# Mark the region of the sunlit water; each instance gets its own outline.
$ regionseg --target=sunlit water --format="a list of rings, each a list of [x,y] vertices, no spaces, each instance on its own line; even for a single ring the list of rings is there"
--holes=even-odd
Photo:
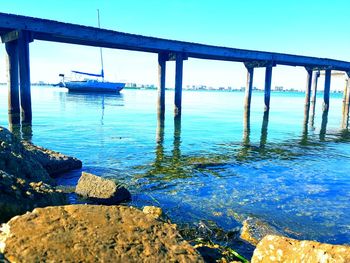
[[[33,143],[77,157],[83,161],[83,170],[105,177],[113,177],[126,185],[133,195],[132,206],[159,205],[173,221],[196,224],[201,220],[213,220],[221,229],[230,230],[240,225],[239,221],[250,215],[266,220],[287,235],[301,239],[312,239],[337,244],[350,243],[350,135],[341,129],[342,117],[342,94],[332,94],[329,114],[326,129],[321,129],[322,117],[321,105],[322,97],[319,93],[314,126],[304,124],[304,93],[272,93],[269,121],[263,124],[263,92],[253,92],[249,132],[244,132],[243,92],[211,92],[183,91],[183,115],[181,121],[173,121],[173,91],[166,91],[166,116],[164,126],[157,122],[156,106],[157,92],[153,90],[124,90],[121,95],[72,94],[63,89],[48,87],[32,87],[33,109]],[[0,86],[0,125],[7,127],[7,91],[5,86]],[[67,185],[75,185],[81,171],[64,175],[58,182]]]

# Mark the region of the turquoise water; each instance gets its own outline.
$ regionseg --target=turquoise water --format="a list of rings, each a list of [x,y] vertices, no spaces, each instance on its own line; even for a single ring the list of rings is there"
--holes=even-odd
[[[240,221],[250,214],[265,220],[287,235],[301,239],[311,239],[337,244],[350,243],[350,137],[348,131],[341,129],[342,115],[342,94],[332,94],[327,125],[322,128],[321,94],[319,94],[314,125],[304,124],[304,93],[272,93],[269,120],[263,123],[263,92],[253,92],[249,132],[244,132],[243,92],[215,92],[183,91],[183,115],[181,121],[173,121],[173,91],[166,91],[166,114],[164,127],[157,121],[156,108],[157,92],[152,90],[124,90],[121,95],[102,95],[72,94],[63,89],[47,87],[32,87],[33,111],[32,142],[77,157],[83,161],[83,170],[102,176],[115,178],[126,185],[133,194],[132,206],[156,205],[161,207],[174,222],[187,222],[196,226],[201,220],[212,220],[220,227],[228,231],[240,225]],[[0,125],[7,127],[7,91],[5,86],[0,86]],[[74,185],[78,179],[80,171],[67,174],[57,180],[60,184]],[[23,137],[29,137],[26,131]]]

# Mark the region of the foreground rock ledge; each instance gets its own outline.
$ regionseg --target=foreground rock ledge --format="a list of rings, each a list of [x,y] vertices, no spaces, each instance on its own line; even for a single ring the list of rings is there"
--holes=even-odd
[[[294,239],[278,236],[268,235],[259,243],[255,250],[251,261],[252,263],[269,262],[311,262],[309,263],[318,262],[334,262],[341,263],[350,262],[350,246],[336,245],[326,244],[313,241],[299,241]]]
[[[0,251],[6,259],[13,262],[93,262],[204,262],[201,257],[192,246],[182,239],[174,225],[163,223],[146,216],[143,212],[132,207],[116,206],[71,205],[57,207],[37,208],[32,212],[12,219],[0,229]]]

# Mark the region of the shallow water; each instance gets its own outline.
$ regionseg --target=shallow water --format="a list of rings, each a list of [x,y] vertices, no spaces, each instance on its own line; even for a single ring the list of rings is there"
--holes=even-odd
[[[342,94],[332,94],[330,109],[327,122],[322,117],[321,105],[322,94],[318,95],[314,125],[304,122],[304,93],[272,93],[270,116],[263,116],[263,92],[253,92],[251,114],[249,127],[244,125],[243,99],[244,94],[240,92],[183,91],[183,115],[181,120],[173,120],[173,91],[166,91],[166,115],[164,124],[157,121],[156,108],[157,91],[151,90],[124,90],[121,95],[81,94],[72,94],[63,89],[48,87],[32,87],[33,107],[33,130],[23,128],[23,137],[32,139],[34,143],[77,157],[83,161],[84,170],[102,176],[115,178],[126,185],[133,194],[132,206],[155,205],[162,207],[173,221],[196,224],[201,220],[212,220],[220,227],[226,230],[234,229],[246,215],[253,215],[265,220],[289,236],[301,239],[311,239],[337,244],[350,243],[350,137],[348,131],[341,129],[342,117]],[[7,91],[5,86],[0,86],[0,125],[7,127]],[[80,172],[72,172],[58,179],[59,183],[73,186],[77,181]]]

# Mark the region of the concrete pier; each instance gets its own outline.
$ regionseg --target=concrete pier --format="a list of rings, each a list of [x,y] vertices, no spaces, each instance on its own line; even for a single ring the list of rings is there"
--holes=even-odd
[[[158,91],[157,109],[158,115],[160,118],[164,118],[165,110],[165,90],[166,72],[166,68],[167,54],[163,53],[159,53],[158,56],[158,76],[159,80]]]
[[[8,106],[9,122],[13,124],[20,124],[20,109],[19,90],[19,86],[18,63],[18,41],[12,41],[5,43],[6,57],[7,72],[8,94]]]
[[[165,107],[165,91],[166,61],[176,59],[174,114],[181,117],[182,103],[183,61],[189,58],[226,61],[244,63],[248,71],[244,104],[245,108],[250,108],[253,82],[254,68],[259,67],[265,67],[264,111],[269,113],[272,73],[272,68],[277,65],[293,66],[300,66],[306,68],[307,74],[305,105],[310,106],[311,82],[312,69],[315,73],[311,98],[312,116],[314,116],[316,99],[317,83],[319,75],[319,70],[326,70],[323,110],[329,111],[331,70],[350,72],[350,62],[332,59],[252,50],[241,49],[166,39],[132,34],[110,30],[31,17],[0,13],[0,32],[1,42],[5,43],[6,49],[9,96],[9,114],[11,121],[19,122],[20,107],[22,111],[22,121],[30,123],[32,119],[30,79],[29,43],[35,40],[117,49],[146,52],[158,54],[158,65],[159,83],[157,103],[158,115],[164,119]],[[19,67],[21,87],[19,100],[18,75]],[[349,96],[345,96],[345,104],[349,105]],[[347,89],[344,93],[349,94]]]
[[[329,109],[329,103],[330,93],[331,75],[331,71],[332,70],[328,69],[325,71],[325,75],[324,92],[324,98],[323,107],[323,111],[328,111]]]
[[[176,54],[176,61],[175,80],[175,98],[174,102],[175,104],[174,113],[175,117],[177,116],[181,116],[182,106],[182,91],[183,71],[183,61],[184,59],[182,54],[181,53],[177,53],[179,54]]]
[[[247,71],[247,76],[245,92],[244,105],[244,106],[246,109],[250,109],[251,101],[252,89],[253,85],[254,67],[251,67],[246,65]]]
[[[31,123],[32,119],[31,93],[30,71],[29,50],[29,44],[31,41],[30,37],[30,33],[26,31],[19,32],[18,45],[18,53],[20,80],[20,96],[21,108],[22,122],[27,123]]]
[[[264,111],[267,112],[270,110],[270,96],[271,90],[272,72],[272,67],[273,66],[269,65],[267,67],[266,65],[265,77],[265,81],[264,98]]]

